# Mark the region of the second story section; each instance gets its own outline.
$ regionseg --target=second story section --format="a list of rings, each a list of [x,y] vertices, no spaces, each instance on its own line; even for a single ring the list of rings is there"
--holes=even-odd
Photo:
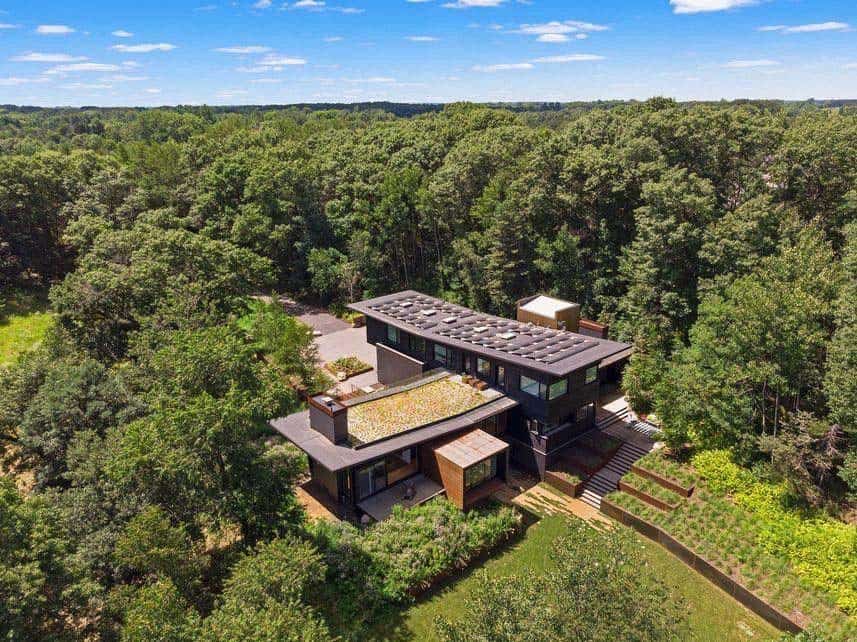
[[[410,290],[351,304],[350,308],[366,315],[367,341],[378,346],[378,372],[381,383],[393,383],[428,369],[440,367],[474,376],[518,401],[529,430],[541,433],[574,420],[577,413],[590,412],[598,397],[599,368],[630,355],[631,345],[586,335],[560,328],[553,328],[482,313]]]

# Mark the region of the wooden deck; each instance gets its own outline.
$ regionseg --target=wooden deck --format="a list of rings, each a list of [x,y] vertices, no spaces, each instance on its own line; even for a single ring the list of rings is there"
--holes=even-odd
[[[419,473],[405,481],[396,484],[379,493],[368,498],[359,503],[358,507],[377,521],[381,521],[387,518],[392,512],[394,506],[398,504],[408,507],[415,506],[443,493],[443,488],[435,482]],[[415,489],[415,496],[409,500],[405,499],[407,485],[413,485]]]

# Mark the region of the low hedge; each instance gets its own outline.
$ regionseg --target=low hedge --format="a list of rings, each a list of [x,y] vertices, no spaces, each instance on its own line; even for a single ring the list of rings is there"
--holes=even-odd
[[[329,610],[335,626],[345,637],[360,630],[361,623],[372,619],[374,614],[392,605],[406,603],[441,579],[465,567],[474,559],[513,537],[521,530],[522,522],[520,513],[513,508],[492,503],[481,509],[463,512],[443,497],[408,509],[397,505],[389,518],[362,530],[348,523],[332,523],[320,520],[308,526],[310,537],[325,554],[328,570],[327,579],[318,598],[320,608]]]

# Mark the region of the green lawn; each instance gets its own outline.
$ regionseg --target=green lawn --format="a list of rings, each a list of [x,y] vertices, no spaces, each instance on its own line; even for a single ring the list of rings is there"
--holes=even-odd
[[[691,630],[694,640],[717,642],[772,640],[780,637],[777,630],[743,607],[658,545],[640,537],[648,560],[654,570],[687,604]],[[406,640],[423,641],[434,640],[434,622],[441,616],[454,619],[462,612],[463,598],[477,580],[471,570],[463,577],[441,587],[398,616],[392,616],[378,623],[370,633],[369,639],[401,642]],[[539,573],[547,566],[550,543],[567,529],[566,517],[552,516],[544,518],[528,528],[525,537],[514,545],[481,566],[492,575],[501,576],[518,573],[524,574]]]
[[[0,366],[9,364],[22,352],[37,346],[42,340],[53,321],[53,317],[49,310],[46,290],[39,290],[30,292],[15,292],[4,301],[4,305],[0,309]]]

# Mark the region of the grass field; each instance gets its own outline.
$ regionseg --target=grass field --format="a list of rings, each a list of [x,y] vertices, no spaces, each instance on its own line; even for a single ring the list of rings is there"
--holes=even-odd
[[[746,609],[656,544],[640,538],[646,558],[655,573],[673,589],[673,594],[683,599],[687,605],[692,639],[702,642],[727,642],[777,640],[780,634],[777,630]],[[454,619],[462,613],[464,597],[478,579],[471,570],[463,576],[437,589],[402,614],[377,623],[368,639],[382,641],[427,641],[436,639],[434,623],[440,617]],[[501,577],[512,574],[538,574],[549,564],[548,555],[551,542],[565,531],[568,523],[564,517],[552,516],[543,519],[529,527],[524,538],[480,567],[492,575]]]
[[[53,320],[47,299],[47,292],[43,290],[31,292],[16,292],[6,299],[0,311],[0,366],[9,364],[22,352],[38,345],[44,337]]]

